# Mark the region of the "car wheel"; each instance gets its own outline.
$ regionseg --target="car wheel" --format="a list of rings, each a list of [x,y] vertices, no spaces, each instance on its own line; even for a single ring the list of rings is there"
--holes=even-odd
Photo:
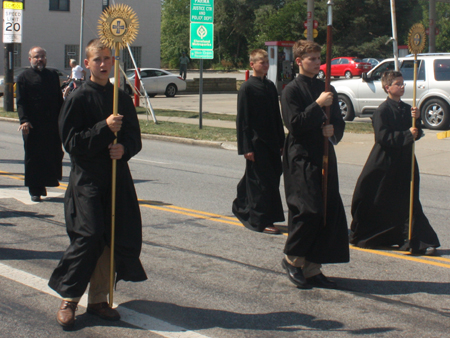
[[[347,96],[343,95],[338,95],[338,100],[341,113],[342,117],[345,121],[353,121],[355,117],[354,109],[350,100]]]
[[[169,84],[166,89],[165,95],[167,96],[165,97],[173,97],[175,96],[177,92],[177,88],[176,85],[172,84]]]
[[[124,90],[127,95],[132,95],[133,93],[131,87],[128,85],[126,85]]]
[[[350,71],[346,71],[345,74],[345,78],[347,79],[351,79],[353,76],[351,72]]]
[[[447,102],[441,99],[436,98],[427,101],[422,107],[421,114],[424,125],[429,129],[437,130],[448,129],[450,122],[450,108]]]
[[[326,78],[325,77],[325,74],[323,70],[320,70],[317,76],[317,78],[322,79]]]

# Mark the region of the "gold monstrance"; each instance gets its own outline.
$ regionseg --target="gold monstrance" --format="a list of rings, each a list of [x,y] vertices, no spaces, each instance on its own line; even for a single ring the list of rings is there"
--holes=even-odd
[[[124,48],[135,40],[138,32],[139,24],[137,16],[130,6],[122,4],[116,4],[106,8],[100,16],[98,28],[100,41],[110,48],[115,50],[114,77],[114,89],[113,114],[118,116],[118,100],[119,78],[119,69],[120,49]],[[111,239],[110,282],[109,306],[113,308],[113,294],[115,277],[114,260],[115,226],[116,173],[116,160],[112,160],[112,204],[111,227]],[[114,144],[118,141],[115,139]]]

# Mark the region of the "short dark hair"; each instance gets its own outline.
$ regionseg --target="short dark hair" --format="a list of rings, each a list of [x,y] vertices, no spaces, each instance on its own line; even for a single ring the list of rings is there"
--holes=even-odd
[[[107,49],[111,51],[111,49],[104,44],[99,38],[96,38],[89,41],[87,46],[85,50],[86,58],[89,59],[90,55],[91,52],[95,50],[102,50]]]
[[[391,71],[387,71],[382,74],[381,81],[383,88],[386,93],[388,93],[385,87],[387,86],[391,86],[395,79],[399,77],[403,77],[402,73],[400,71],[390,70]]]
[[[298,58],[304,59],[303,58],[303,56],[308,53],[317,52],[321,52],[322,47],[318,44],[315,42],[307,40],[299,40],[294,44],[293,49],[293,56],[294,60]]]

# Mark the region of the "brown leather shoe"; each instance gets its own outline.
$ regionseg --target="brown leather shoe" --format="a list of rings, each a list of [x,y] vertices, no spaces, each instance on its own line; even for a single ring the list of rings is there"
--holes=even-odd
[[[279,234],[281,233],[280,230],[273,226],[269,226],[271,227],[266,227],[263,232],[269,234]]]
[[[89,313],[98,316],[103,319],[111,321],[117,321],[121,319],[120,315],[118,311],[110,307],[108,303],[106,302],[101,302],[103,303],[89,304],[88,303],[87,312]]]
[[[71,302],[64,300],[63,299],[59,309],[57,313],[57,320],[60,325],[65,328],[71,327],[74,325],[75,319],[75,312],[77,309],[77,302]]]

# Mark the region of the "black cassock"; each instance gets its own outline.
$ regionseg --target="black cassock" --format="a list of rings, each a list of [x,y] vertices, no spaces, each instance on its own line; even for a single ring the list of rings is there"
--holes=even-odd
[[[321,130],[325,119],[324,111],[315,101],[325,89],[325,83],[315,78],[311,78],[300,74],[297,78],[284,88],[281,99],[283,119],[289,132],[285,144],[283,159],[283,165],[286,199],[289,210],[288,225],[289,232],[284,251],[286,255],[305,257],[308,261],[316,263],[334,263],[349,262],[348,232],[345,212],[339,191],[337,161],[333,145],[329,143],[328,190],[326,227],[323,218],[322,175],[322,165],[324,149],[324,138]],[[332,86],[334,98],[331,108],[330,122],[334,127],[334,135],[331,139],[336,143],[340,141],[343,136],[345,125],[341,115],[337,99],[337,94]]]
[[[254,151],[255,162],[247,160],[245,172],[237,187],[237,198],[233,201],[232,210],[236,217],[249,229],[261,232],[268,226],[272,226],[274,222],[284,221],[284,214],[279,190],[280,178],[282,173],[281,156],[280,150],[282,150],[285,136],[281,118],[277,91],[274,85],[270,80],[251,76],[241,87],[238,94],[237,115],[236,123],[238,146],[238,154],[245,154]]]
[[[25,186],[32,187],[58,186],[62,176],[62,164],[63,154],[60,137],[58,131],[58,117],[63,100],[59,81],[59,77],[56,72],[49,70],[45,68],[41,71],[31,68],[29,68],[19,75],[17,81],[16,98],[18,114],[21,124],[27,122],[31,123],[32,127],[28,135],[23,135],[25,155]]]
[[[82,87],[73,92],[65,102],[61,111],[59,122],[61,137],[64,147],[70,155],[72,166],[65,198],[65,215],[67,231],[70,238],[70,245],[50,278],[49,285],[63,297],[79,297],[84,293],[96,264],[106,245],[109,249],[111,234],[111,183],[112,163],[107,146],[115,140],[115,134],[107,127],[106,118],[113,113],[113,85],[109,82],[105,87],[88,80]],[[123,123],[116,140],[124,146],[125,152],[121,160],[117,160],[116,201],[115,224],[115,259],[117,280],[141,281],[147,278],[139,258],[142,242],[142,229],[140,211],[134,186],[128,164],[128,160],[139,152],[142,148],[140,129],[135,109],[130,98],[123,91],[119,91],[119,114],[123,115]]]
[[[398,102],[388,98],[375,112],[373,116],[373,125],[375,136],[375,143],[356,185],[352,203],[352,219],[350,241],[354,245],[367,248],[373,247],[398,245],[404,249],[412,248],[418,250],[423,250],[429,247],[439,247],[439,241],[427,218],[424,214],[419,198],[419,169],[415,158],[414,181],[413,217],[412,225],[413,229],[411,241],[408,246],[410,187],[413,137],[409,129],[412,125],[411,107],[402,101]],[[418,126],[421,137],[420,120],[416,120]]]

